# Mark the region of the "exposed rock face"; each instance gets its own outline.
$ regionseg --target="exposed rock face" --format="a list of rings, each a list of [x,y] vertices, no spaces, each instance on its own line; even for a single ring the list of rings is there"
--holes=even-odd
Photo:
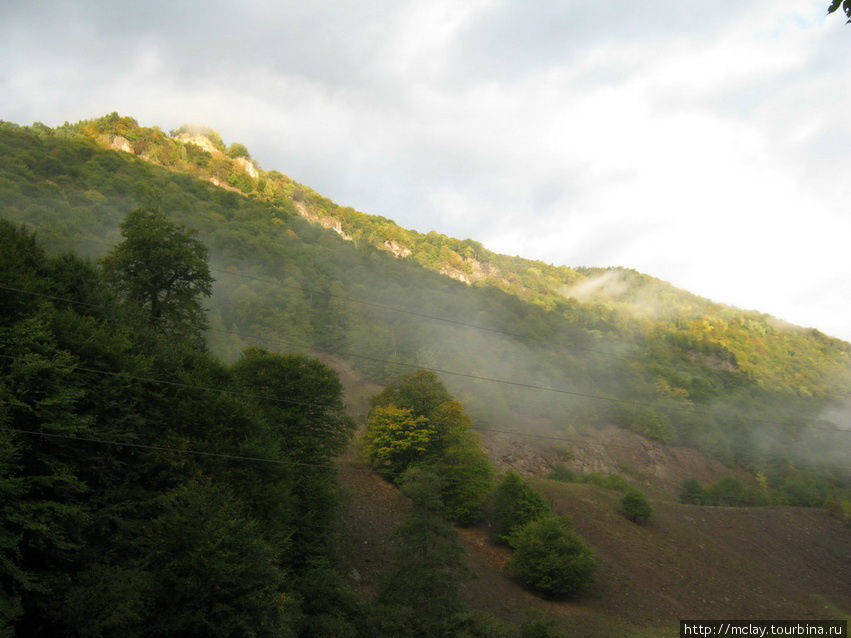
[[[198,146],[204,150],[213,154],[220,154],[221,152],[215,147],[210,139],[203,135],[186,133],[181,133],[173,139],[186,143],[191,143]]]
[[[114,150],[126,152],[130,153],[134,153],[131,143],[125,137],[118,135],[108,136],[106,141],[108,147]]]
[[[234,192],[246,197],[245,193],[227,183],[222,181],[215,177],[208,177],[207,181],[220,188]]]
[[[694,478],[703,483],[713,482],[724,476],[735,475],[745,482],[749,480],[747,473],[727,468],[719,461],[711,458],[694,449],[678,446],[670,446],[613,426],[609,426],[575,435],[564,434],[564,442],[556,447],[551,440],[502,434],[489,434],[484,437],[483,445],[491,459],[499,468],[512,469],[526,476],[547,476],[559,463],[579,473],[622,473],[635,482],[676,496],[685,478]],[[557,437],[559,433],[547,433]]]
[[[448,265],[441,266],[440,274],[457,280],[467,284],[471,284],[498,273],[498,270],[487,264],[483,264],[474,258],[462,258],[463,264],[463,269]]]
[[[233,161],[244,171],[251,177],[255,179],[259,179],[259,173],[257,169],[252,160],[244,157],[238,157]]]
[[[300,215],[309,221],[316,223],[335,232],[346,241],[352,241],[352,237],[343,231],[341,222],[337,219],[329,216],[321,216],[308,211],[306,206],[301,202],[294,202],[294,206]]]
[[[387,240],[383,242],[382,247],[391,253],[397,258],[405,258],[411,255],[412,251],[407,247],[400,243],[394,240]]]

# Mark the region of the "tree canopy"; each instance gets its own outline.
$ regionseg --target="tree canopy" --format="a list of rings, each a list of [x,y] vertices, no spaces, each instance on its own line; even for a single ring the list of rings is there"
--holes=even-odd
[[[0,636],[196,636],[203,638],[355,635],[359,612],[334,568],[337,494],[332,456],[343,448],[352,427],[342,411],[342,388],[333,370],[301,355],[278,355],[252,348],[233,366],[223,365],[188,337],[197,329],[196,313],[175,312],[169,316],[169,339],[150,339],[126,305],[136,301],[132,268],[110,273],[113,288],[104,284],[106,275],[98,265],[67,255],[48,258],[28,232],[0,219],[0,278],[8,284],[0,292]],[[159,228],[175,229],[155,216]],[[191,328],[179,325],[181,318],[191,321]],[[145,212],[130,217],[145,222]]]
[[[472,425],[460,402],[454,400],[435,373],[428,371],[420,371],[403,376],[399,382],[389,385],[380,393],[371,399],[373,406],[364,436],[364,452],[375,468],[386,477],[397,482],[410,467],[426,468],[445,479],[441,493],[446,515],[455,522],[469,524],[481,518],[485,501],[492,486],[492,469],[472,430]]]
[[[851,0],[831,0],[831,3],[828,8],[828,14],[832,13],[836,11],[841,7],[847,18],[848,18],[847,23],[851,23]]]
[[[213,280],[207,261],[208,249],[187,230],[171,222],[162,212],[151,209],[137,209],[127,215],[121,226],[121,232],[124,240],[101,260],[107,276],[130,304],[137,306],[144,314],[151,325],[167,334],[198,335],[207,326],[200,298],[211,296]]]

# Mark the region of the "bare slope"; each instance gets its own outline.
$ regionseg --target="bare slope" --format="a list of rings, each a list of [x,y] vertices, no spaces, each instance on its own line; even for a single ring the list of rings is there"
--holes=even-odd
[[[654,500],[655,515],[649,525],[637,526],[618,513],[618,494],[597,487],[538,480],[534,484],[546,495],[557,512],[568,515],[598,556],[599,566],[596,581],[586,595],[575,601],[544,600],[519,587],[503,572],[509,551],[491,542],[487,528],[461,529],[460,534],[474,578],[465,585],[465,596],[473,607],[518,623],[531,613],[554,619],[572,635],[595,636],[640,635],[675,635],[679,618],[824,618],[851,611],[851,528],[822,510],[795,508],[704,508]],[[348,498],[344,517],[346,564],[352,583],[368,598],[390,557],[392,527],[402,519],[410,506],[396,489],[371,473],[350,470],[341,472]]]

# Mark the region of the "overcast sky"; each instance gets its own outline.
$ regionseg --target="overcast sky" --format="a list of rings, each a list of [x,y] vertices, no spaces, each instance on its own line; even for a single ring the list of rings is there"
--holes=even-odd
[[[851,117],[851,28],[840,15],[825,16],[828,0],[647,0],[632,3],[579,0],[383,0],[294,2],[289,0],[77,2],[0,2],[0,118],[25,125],[37,120],[51,125],[118,112],[167,131],[187,122],[210,124],[229,142],[242,141],[264,168],[280,170],[343,205],[391,218],[405,227],[480,240],[490,249],[568,266],[630,266],[717,301],[759,310],[851,341]]]

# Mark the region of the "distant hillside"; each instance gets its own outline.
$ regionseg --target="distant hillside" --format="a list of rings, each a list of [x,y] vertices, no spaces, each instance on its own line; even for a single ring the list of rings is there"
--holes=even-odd
[[[57,128],[0,124],[0,215],[29,226],[54,250],[74,250],[97,258],[119,239],[117,225],[127,212],[139,207],[158,207],[176,221],[194,229],[211,250],[216,286],[208,338],[217,351],[232,358],[249,343],[280,350],[332,354],[348,361],[368,379],[383,384],[416,366],[439,370],[453,393],[464,400],[480,427],[558,435],[564,448],[586,429],[613,424],[660,441],[696,447],[727,463],[765,473],[777,487],[801,472],[846,469],[851,447],[847,432],[835,429],[849,411],[843,403],[851,392],[851,345],[816,332],[784,324],[768,316],[716,304],[631,270],[561,267],[493,253],[476,242],[405,230],[390,220],[341,207],[276,171],[262,170],[241,143],[226,145],[212,128],[184,127],[169,134],[115,114]]]
[[[179,172],[190,174],[216,185],[270,203],[294,208],[302,217],[330,229],[349,242],[365,243],[464,283],[494,287],[545,308],[571,314],[591,306],[596,314],[619,320],[624,329],[650,331],[660,329],[694,348],[694,357],[704,350],[751,376],[762,388],[802,394],[824,394],[851,389],[831,373],[850,362],[851,347],[814,330],[802,329],[760,313],[748,312],[709,301],[634,270],[557,266],[491,252],[475,240],[451,238],[433,231],[425,234],[403,228],[383,217],[365,214],[334,203],[277,171],[260,169],[243,144],[234,143],[227,147],[212,128],[185,126],[168,135],[156,128],[141,127],[132,119],[114,114],[68,127],[106,147],[135,154],[145,160]]]
[[[558,513],[569,516],[596,553],[600,564],[592,589],[577,601],[545,600],[519,587],[503,570],[511,551],[490,541],[492,531],[482,526],[459,531],[466,550],[466,560],[474,576],[463,588],[472,606],[512,622],[533,615],[549,618],[569,636],[608,638],[612,636],[675,637],[682,618],[800,618],[844,618],[851,609],[849,534],[848,526],[822,510],[781,507],[759,508],[704,508],[654,500],[654,521],[645,527],[630,523],[619,512],[618,493],[597,487],[539,480],[534,483]],[[392,531],[411,506],[397,491],[374,475],[353,471],[341,473],[349,495],[344,516],[345,571],[358,575],[353,584],[366,599],[380,581],[381,571],[390,559]]]

